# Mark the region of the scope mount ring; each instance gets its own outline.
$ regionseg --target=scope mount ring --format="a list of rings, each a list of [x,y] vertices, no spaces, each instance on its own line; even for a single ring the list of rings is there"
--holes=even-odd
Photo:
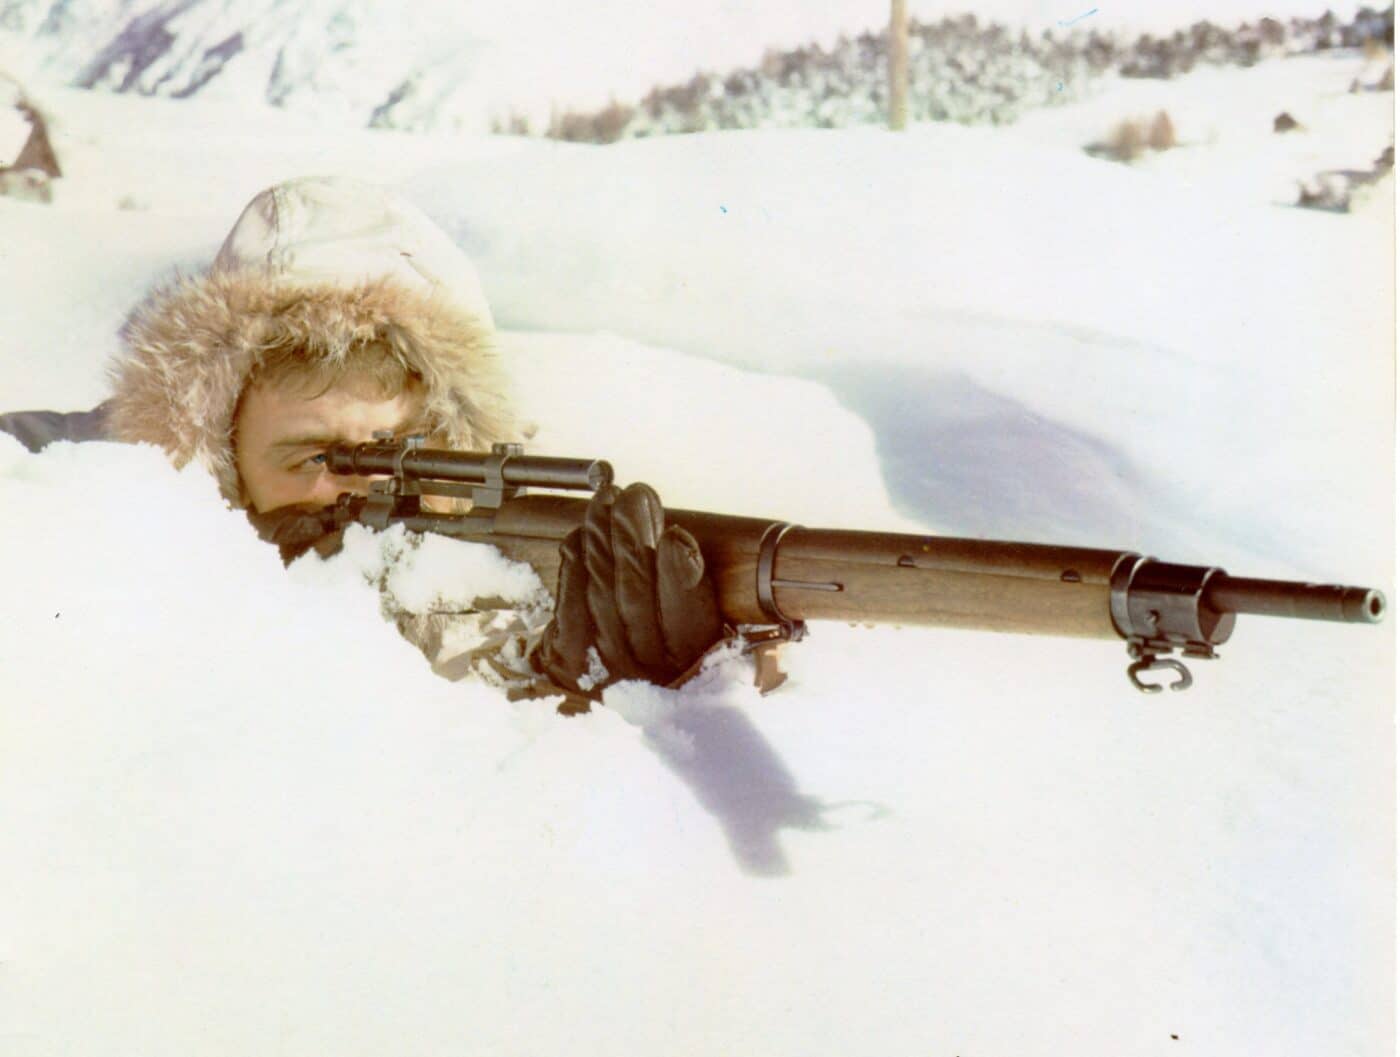
[[[483,483],[471,487],[471,503],[473,511],[493,511],[498,509],[504,501],[524,494],[524,487],[508,485],[504,476],[506,464],[513,458],[524,454],[523,444],[507,442],[493,443],[490,456],[486,459]]]

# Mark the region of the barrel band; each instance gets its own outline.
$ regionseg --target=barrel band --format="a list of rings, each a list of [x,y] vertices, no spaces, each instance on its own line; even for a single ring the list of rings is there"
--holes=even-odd
[[[784,536],[798,525],[785,522],[771,522],[765,530],[760,540],[756,573],[756,589],[759,606],[767,617],[777,624],[787,626],[797,623],[784,615],[778,605],[773,592],[777,551]]]

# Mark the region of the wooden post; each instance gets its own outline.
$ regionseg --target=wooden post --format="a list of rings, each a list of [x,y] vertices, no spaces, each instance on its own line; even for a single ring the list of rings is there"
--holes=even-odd
[[[900,131],[906,127],[907,118],[908,62],[908,29],[907,0],[891,0],[891,15],[889,31],[889,96],[890,100],[889,125],[892,130]]]

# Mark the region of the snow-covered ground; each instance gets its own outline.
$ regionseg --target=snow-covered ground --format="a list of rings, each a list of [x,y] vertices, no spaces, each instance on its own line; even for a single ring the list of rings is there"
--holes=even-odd
[[[789,685],[761,699],[729,662],[681,693],[621,686],[591,716],[563,720],[546,703],[509,704],[483,685],[441,682],[388,625],[349,559],[285,571],[197,470],[175,473],[154,450],[62,445],[33,457],[0,435],[0,545],[7,556],[0,636],[0,1055],[687,1053],[1366,1054],[1389,1051],[1394,1033],[1393,632],[1247,619],[1189,693],[1161,701],[1134,694],[1115,643],[822,625],[789,657]],[[103,368],[124,310],[168,269],[207,261],[246,199],[268,182],[303,172],[350,170],[405,189],[449,227],[480,265],[541,451],[602,456],[673,503],[847,525],[1121,546],[1246,573],[1393,585],[1393,184],[1343,216],[1287,208],[1289,180],[1367,163],[1393,140],[1389,95],[1346,94],[1351,55],[1199,73],[1164,85],[1125,84],[1011,128],[719,134],[599,147],[338,130],[305,117],[210,101],[140,100],[45,88],[66,172],[49,207],[0,200],[0,408],[87,406],[104,394]],[[1086,133],[1159,105],[1177,115],[1185,146],[1130,168],[1084,156]],[[1307,129],[1273,137],[1274,99]]]

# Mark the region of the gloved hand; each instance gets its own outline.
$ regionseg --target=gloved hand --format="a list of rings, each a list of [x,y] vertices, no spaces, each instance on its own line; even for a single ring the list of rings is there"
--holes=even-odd
[[[695,539],[680,526],[665,527],[663,507],[655,491],[645,484],[634,484],[621,491],[609,484],[591,499],[583,526],[570,533],[561,544],[561,563],[554,616],[535,655],[536,666],[562,689],[596,696],[603,686],[622,679],[642,679],[669,686],[725,635],[715,588]],[[590,660],[590,648],[595,650],[605,672]]]
[[[247,515],[250,522],[263,540],[277,545],[284,563],[288,564],[313,548],[324,558],[340,551],[346,518],[333,507],[318,507],[289,505],[261,513],[250,510]]]

